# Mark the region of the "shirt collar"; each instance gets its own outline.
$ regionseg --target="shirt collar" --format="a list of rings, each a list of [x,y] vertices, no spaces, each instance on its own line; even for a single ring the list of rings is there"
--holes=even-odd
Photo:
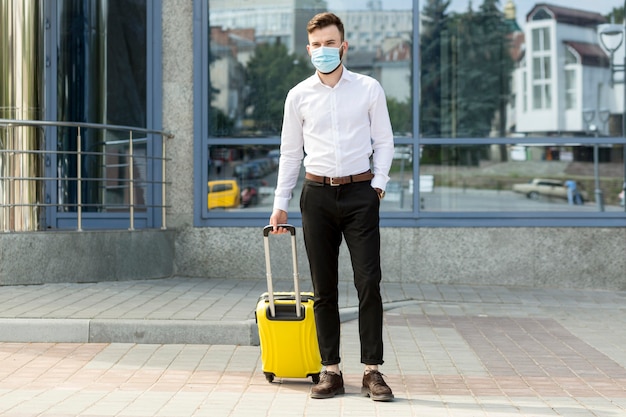
[[[343,68],[342,75],[337,85],[343,81],[349,82],[355,78],[355,74],[354,73],[350,71],[344,66]],[[310,84],[312,85],[316,85],[325,86],[321,81],[319,76],[318,75],[316,71],[309,79]]]

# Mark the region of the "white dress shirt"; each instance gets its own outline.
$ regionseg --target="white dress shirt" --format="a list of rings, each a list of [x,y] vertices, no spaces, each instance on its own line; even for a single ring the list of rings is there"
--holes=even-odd
[[[393,133],[388,113],[385,95],[380,83],[371,77],[348,71],[344,66],[341,78],[333,88],[322,83],[317,73],[301,82],[289,91],[285,103],[281,140],[279,167],[274,203],[274,209],[286,211],[299,175],[301,165],[304,160],[305,171],[317,175],[331,177],[339,177],[358,174],[371,169],[374,175],[370,186],[385,190],[394,152]],[[372,154],[373,164],[369,164]]]

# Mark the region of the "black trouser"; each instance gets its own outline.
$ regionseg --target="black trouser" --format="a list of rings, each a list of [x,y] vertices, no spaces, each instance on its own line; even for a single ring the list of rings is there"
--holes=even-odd
[[[359,331],[361,347],[361,362],[370,365],[383,364],[382,320],[383,312],[380,291],[381,272],[380,263],[379,202],[377,194],[368,181],[337,186],[331,186],[305,180],[300,202],[305,245],[310,267],[315,298],[314,307],[319,345],[323,365],[331,365],[340,363],[340,321],[338,305],[338,261],[339,249],[343,236],[349,249],[354,275],[354,282],[359,300]]]

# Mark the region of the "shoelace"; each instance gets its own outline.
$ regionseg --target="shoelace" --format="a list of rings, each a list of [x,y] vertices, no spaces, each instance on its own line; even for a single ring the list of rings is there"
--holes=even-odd
[[[330,371],[322,371],[320,375],[320,383],[330,379],[331,375],[337,375],[337,374],[329,372]]]
[[[383,374],[377,371],[371,371],[366,374],[367,375],[371,375],[372,383],[375,385],[386,385],[386,384],[383,378]]]

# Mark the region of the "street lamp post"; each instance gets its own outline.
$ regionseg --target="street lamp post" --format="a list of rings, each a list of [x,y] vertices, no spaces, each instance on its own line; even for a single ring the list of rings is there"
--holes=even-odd
[[[603,193],[600,187],[599,174],[599,146],[597,142],[599,135],[598,126],[590,123],[594,120],[597,111],[591,110],[583,110],[583,119],[587,126],[587,130],[593,133],[596,140],[593,146],[594,175],[594,188],[596,204],[600,212],[604,211]]]
[[[621,82],[623,86],[622,133],[622,137],[626,139],[626,52],[625,50],[623,64],[614,64],[614,55],[617,50],[624,42],[624,38],[626,35],[626,0],[624,0],[624,14],[622,25],[612,24],[602,25],[599,30],[598,37],[602,45],[610,54],[610,61],[611,77],[610,84],[612,88],[616,82],[614,77],[616,73],[621,71],[623,75]],[[623,144],[623,158],[624,176],[622,189],[626,198],[626,144]],[[626,203],[623,208],[626,210]]]

